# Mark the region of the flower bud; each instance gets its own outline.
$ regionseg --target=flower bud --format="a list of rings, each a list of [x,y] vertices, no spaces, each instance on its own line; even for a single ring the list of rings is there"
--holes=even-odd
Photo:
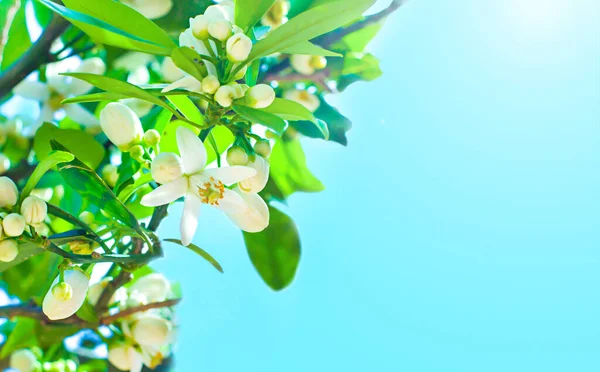
[[[227,161],[227,162],[230,166],[239,165],[246,165],[248,162],[248,157],[247,153],[240,147],[238,146],[234,146],[228,149],[226,157]]]
[[[169,152],[164,152],[156,156],[151,165],[151,173],[154,180],[161,185],[172,181],[182,176],[184,172],[182,159],[177,154]]]
[[[24,218],[26,223],[30,225],[38,224],[42,222],[46,219],[47,213],[47,205],[45,201],[38,197],[30,195],[23,202],[21,206],[21,213]]]
[[[131,291],[137,291],[145,295],[149,302],[158,302],[166,300],[171,293],[171,284],[165,276],[159,273],[153,273],[142,277],[135,281],[130,288]]]
[[[168,343],[170,339],[171,325],[169,321],[157,316],[149,314],[145,314],[137,320],[133,325],[131,330],[133,339],[140,345],[158,347],[162,346]]]
[[[249,106],[255,108],[265,108],[271,105],[275,98],[275,93],[272,87],[268,85],[264,84],[259,84],[250,88],[246,93],[246,101]]]
[[[318,70],[323,69],[327,66],[327,59],[323,56],[312,56],[311,60],[311,64],[314,68]]]
[[[263,157],[259,155],[255,155],[253,160],[247,163],[246,166],[253,168],[257,171],[256,175],[240,182],[239,185],[240,190],[247,193],[257,193],[263,190],[267,183],[269,177],[269,173],[270,167],[269,162]],[[263,143],[269,143],[266,141],[261,141],[261,145]]]
[[[300,73],[304,75],[312,75],[316,70],[325,68],[327,64],[326,58],[321,56],[301,55],[292,55],[290,58],[290,62],[293,68]]]
[[[143,157],[144,157],[145,152],[144,148],[140,145],[135,145],[130,148],[130,154],[131,158],[138,161],[143,162],[145,161]]]
[[[222,41],[227,40],[231,36],[232,32],[232,26],[230,22],[224,19],[217,19],[209,21],[208,31],[211,36],[216,39]]]
[[[58,300],[62,301],[66,301],[70,300],[73,296],[73,288],[68,283],[64,282],[59,282],[61,283],[58,283],[52,287],[52,293]]]
[[[11,163],[9,158],[4,154],[2,153],[0,153],[0,175],[3,174],[5,174],[10,168]]]
[[[12,207],[17,203],[18,197],[18,190],[16,185],[9,177],[2,176],[0,179],[0,208]]]
[[[316,111],[320,105],[320,101],[317,96],[305,90],[294,89],[284,92],[284,98],[299,103],[312,112]]]
[[[228,39],[226,45],[227,56],[230,61],[235,62],[240,62],[245,61],[248,57],[251,51],[252,47],[252,43],[251,39],[242,33],[237,33]]]
[[[129,371],[134,369],[136,365],[142,366],[141,357],[134,348],[134,347],[128,344],[115,344],[110,346],[109,345],[108,355],[108,359],[110,363],[120,370],[125,371]]]
[[[118,102],[111,102],[103,108],[100,114],[100,124],[103,130],[111,142],[117,146],[120,150],[125,152],[129,151],[130,147],[140,142],[144,134],[140,120],[134,112],[130,108],[123,104]]]
[[[209,34],[208,28],[209,26],[209,18],[204,15],[199,15],[195,17],[190,19],[190,26],[193,36],[200,40],[204,40],[208,38]]]
[[[119,176],[117,168],[113,165],[112,164],[108,164],[103,167],[102,172],[102,177],[107,184],[111,187],[113,187],[116,185]]]
[[[18,247],[18,243],[14,240],[10,239],[0,241],[0,261],[5,262],[12,262],[17,256],[19,251]]]
[[[29,349],[22,349],[13,352],[10,357],[9,365],[12,370],[16,370],[20,372],[37,372],[41,371],[41,364],[38,360],[37,356]]]
[[[76,254],[88,255],[92,253],[94,250],[93,246],[91,245],[89,241],[83,240],[76,240],[69,242],[68,245],[72,252]]]
[[[41,236],[47,236],[50,234],[50,230],[49,225],[44,222],[40,222],[42,223],[34,224],[31,226],[34,228],[36,233]]]
[[[243,79],[246,74],[248,67],[246,64],[242,69],[238,71],[234,77],[235,80],[239,80]]]
[[[235,83],[237,82],[233,82],[226,85],[229,86],[234,89],[234,99],[238,99],[244,97],[245,91],[241,84]]]
[[[92,213],[88,211],[84,211],[79,215],[79,219],[88,226],[93,224],[95,221],[95,215]]]
[[[220,85],[220,83],[217,77],[213,75],[207,75],[202,81],[202,91],[209,94],[213,94],[219,89]]]
[[[272,29],[276,28],[282,24],[287,20],[286,16],[288,13],[290,8],[290,4],[288,0],[276,0],[268,11],[261,20],[261,22],[264,26],[268,26]]]
[[[5,235],[11,237],[17,237],[23,234],[26,224],[24,217],[16,213],[12,213],[3,218],[2,224]]]
[[[214,97],[218,104],[223,107],[227,107],[231,106],[236,96],[236,90],[230,86],[225,85],[220,87],[215,93]]]
[[[272,150],[269,141],[264,140],[260,140],[255,144],[254,149],[258,154],[264,156],[262,157],[268,158],[270,155]]]
[[[85,300],[89,283],[89,279],[87,275],[78,269],[69,269],[64,272],[64,283],[67,283],[72,289],[72,296],[68,300],[64,300],[56,296],[53,289],[59,281],[59,276],[55,279],[51,288],[47,293],[43,300],[42,309],[44,313],[51,320],[65,319],[74,314],[81,306]]]
[[[159,144],[161,138],[160,134],[157,130],[153,129],[147,130],[143,137],[144,143],[146,143],[148,146],[153,147]]]

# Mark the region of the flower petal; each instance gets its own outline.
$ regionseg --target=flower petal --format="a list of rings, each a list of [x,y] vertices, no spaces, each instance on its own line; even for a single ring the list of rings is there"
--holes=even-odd
[[[200,213],[200,208],[202,203],[200,199],[194,194],[190,192],[186,195],[185,199],[183,212],[180,224],[181,240],[183,245],[188,246],[191,242],[193,238],[197,228],[198,224],[198,220]]]
[[[201,83],[193,77],[188,75],[170,84],[166,87],[162,89],[163,94],[164,93],[177,89],[182,89],[193,92],[201,92]]]
[[[204,170],[203,174],[208,177],[213,177],[227,185],[237,183],[244,180],[254,176],[258,173],[256,170],[250,167],[244,166],[228,166],[230,167],[213,168]]]
[[[52,320],[64,319],[69,317],[75,313],[82,305],[85,300],[89,284],[89,279],[87,275],[78,270],[71,269],[64,272],[64,280],[72,287],[72,297],[67,300],[61,300],[54,296],[52,290],[59,280],[59,276],[57,276],[44,298],[42,308],[47,317]]]
[[[45,101],[49,99],[50,95],[50,91],[48,87],[45,83],[33,80],[24,80],[13,89],[13,93],[22,97],[33,100],[40,101]]]
[[[238,188],[234,193],[237,191],[245,203],[244,209],[238,209],[233,212],[225,212],[229,219],[237,226],[244,231],[253,233],[262,231],[269,225],[269,210],[266,203],[258,194],[252,193],[242,193]]]
[[[184,167],[185,174],[190,175],[198,172],[205,168],[207,157],[206,150],[203,143],[191,129],[184,127],[178,127],[176,133],[177,143]]]
[[[171,182],[162,185],[142,197],[141,204],[148,207],[154,207],[171,203],[186,194],[188,186],[188,181],[184,176]]]
[[[98,118],[92,113],[88,111],[82,106],[78,104],[67,104],[63,106],[63,107],[67,115],[76,122],[86,127],[94,126],[100,124]]]
[[[239,213],[244,210],[246,206],[244,201],[242,197],[237,193],[231,190],[226,188],[224,191],[224,197],[220,200],[218,205],[211,205],[226,214],[233,213]]]

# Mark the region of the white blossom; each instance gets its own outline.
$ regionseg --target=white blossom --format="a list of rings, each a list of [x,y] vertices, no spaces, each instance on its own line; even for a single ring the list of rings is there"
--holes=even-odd
[[[55,285],[59,282],[60,276],[57,276],[52,284],[51,288],[47,293],[43,300],[42,309],[44,313],[51,320],[56,320],[68,318],[76,312],[82,305],[85,300],[89,283],[89,279],[87,275],[78,269],[69,269],[64,271],[64,280],[72,289],[72,294],[71,298],[67,300],[61,299],[56,297],[52,290]]]
[[[0,208],[12,207],[17,203],[18,197],[18,190],[16,184],[9,178],[3,175],[0,179]]]
[[[315,95],[305,90],[292,89],[284,92],[284,98],[299,103],[309,110],[309,111],[314,112],[319,108],[320,102],[319,98]]]
[[[142,139],[144,133],[142,127],[140,120],[136,114],[127,106],[121,103],[115,102],[111,102],[104,107],[100,114],[100,124],[104,132],[111,142],[117,146],[122,151],[126,152],[134,145],[138,144]]]
[[[36,196],[30,195],[23,202],[21,206],[21,213],[25,220],[26,224],[32,225],[40,223],[44,221],[47,215],[47,206],[46,202],[42,199]]]

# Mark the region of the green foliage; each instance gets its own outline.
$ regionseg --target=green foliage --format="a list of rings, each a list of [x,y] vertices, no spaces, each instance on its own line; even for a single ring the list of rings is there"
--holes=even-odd
[[[253,123],[256,123],[264,125],[272,130],[279,135],[280,135],[286,130],[287,124],[283,119],[276,115],[270,113],[266,111],[260,109],[256,109],[245,106],[239,105],[234,105],[233,109],[237,114]]]
[[[351,83],[359,81],[371,81],[378,78],[383,74],[379,66],[379,60],[373,55],[369,53],[365,54],[359,53],[351,53],[346,56],[340,75],[341,75],[338,79],[338,88],[341,92],[351,84]]]
[[[73,161],[74,157],[71,153],[62,151],[54,151],[45,157],[36,167],[34,171],[28,180],[21,194],[21,200],[27,197],[31,191],[37,184],[42,177],[52,168],[61,163]]]
[[[165,241],[177,244],[184,247],[189,249],[198,255],[203,258],[208,262],[216,269],[223,274],[223,269],[216,259],[215,259],[207,252],[201,248],[193,244],[189,244],[187,247],[182,244],[181,240],[177,239],[165,239]]]
[[[299,43],[305,42],[325,33],[335,29],[357,18],[375,2],[374,0],[346,0],[342,1],[336,1],[312,8],[301,14],[291,19],[286,23],[269,33],[269,35],[255,44],[249,57],[249,61],[280,51],[285,50]]]
[[[207,75],[206,71],[206,67],[202,61],[202,57],[195,51],[188,47],[178,47],[173,50],[171,57],[175,65],[195,78],[200,81]]]
[[[318,56],[335,57],[342,57],[342,54],[328,50],[312,43],[308,41],[304,41],[294,45],[281,51],[282,53],[289,54],[297,54]]]
[[[105,155],[105,150],[103,146],[94,139],[95,138],[82,130],[74,129],[61,129],[50,123],[44,123],[37,131],[34,138],[34,151],[38,160],[44,160],[52,150],[50,144],[50,140],[56,140],[71,150],[73,155],[75,156],[92,169],[96,169],[102,161]]]
[[[247,30],[255,25],[264,15],[274,3],[276,0],[235,0],[235,24],[244,30]]]
[[[11,3],[18,9],[13,17],[14,8],[10,7],[11,4],[4,5],[5,4],[0,5],[3,10],[7,7],[5,17],[0,18],[0,20],[4,19],[8,22],[2,23],[5,27],[9,27],[7,35],[11,36],[6,43],[0,43],[0,52],[1,70],[4,70],[8,67],[26,52],[31,45],[31,39],[30,39],[26,24],[25,1],[21,1],[22,5],[18,7],[19,2],[20,1],[15,1]],[[4,13],[4,11],[0,11],[0,13]]]
[[[23,262],[4,271],[0,274],[3,282],[6,283],[6,288],[8,292],[25,302],[33,299],[39,303],[49,289],[53,279],[58,275],[58,266],[61,260],[59,256],[45,251],[42,252]],[[19,248],[23,250],[23,244]],[[39,270],[39,268],[44,268],[44,270]],[[36,272],[36,276],[31,274]]]
[[[249,256],[254,266],[266,284],[274,290],[281,290],[288,286],[292,281],[294,277],[299,263],[301,251],[301,246],[297,227],[290,217],[276,208],[269,206],[270,220],[269,226],[261,232],[257,233],[243,233],[244,239]]]
[[[314,113],[316,117],[324,121],[327,125],[329,133],[329,140],[339,143],[345,146],[348,144],[346,133],[351,129],[352,125],[351,121],[340,113],[338,110],[330,105],[321,97],[321,102],[319,107]],[[307,136],[307,132],[302,131],[300,126],[295,128]]]
[[[16,324],[2,348],[0,352],[0,358],[3,359],[9,356],[14,351],[39,345],[36,335],[35,328],[36,330],[37,320],[24,317],[17,317],[15,320]]]
[[[276,142],[270,158],[271,167],[270,170],[270,176],[282,196],[286,198],[295,192],[318,192],[324,190],[324,186],[310,171],[307,167],[305,155],[302,149],[299,139],[285,139],[285,138]]]

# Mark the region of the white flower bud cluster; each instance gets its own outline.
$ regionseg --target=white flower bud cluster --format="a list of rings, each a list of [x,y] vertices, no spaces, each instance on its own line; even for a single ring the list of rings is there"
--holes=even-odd
[[[47,215],[47,205],[45,201],[37,196],[31,195],[24,199],[21,205],[20,213],[2,213],[0,216],[0,261],[7,262],[13,261],[17,256],[19,252],[18,244],[16,239],[24,233],[27,225],[31,226],[37,231],[43,231],[47,226],[45,222]],[[11,210],[16,206],[19,196],[16,184],[9,177],[0,177],[0,208]]]
[[[143,364],[150,368],[154,368],[162,362],[163,358],[170,354],[170,346],[174,339],[175,330],[170,309],[162,308],[135,313],[121,321],[121,327],[125,338],[109,346],[108,359],[117,368],[126,371],[131,370],[133,366]],[[162,274],[154,273],[140,278],[131,286],[125,295],[126,299],[120,301],[122,309],[129,308],[164,301],[173,295],[171,284]]]
[[[323,69],[327,66],[327,60],[324,56],[301,55],[292,55],[290,58],[290,62],[292,66],[295,70],[301,74],[306,75],[311,75],[315,73],[315,71]]]
[[[280,26],[288,20],[287,15],[290,9],[290,4],[289,0],[276,0],[266,14],[262,17],[261,22],[264,26],[269,26],[272,30]]]

